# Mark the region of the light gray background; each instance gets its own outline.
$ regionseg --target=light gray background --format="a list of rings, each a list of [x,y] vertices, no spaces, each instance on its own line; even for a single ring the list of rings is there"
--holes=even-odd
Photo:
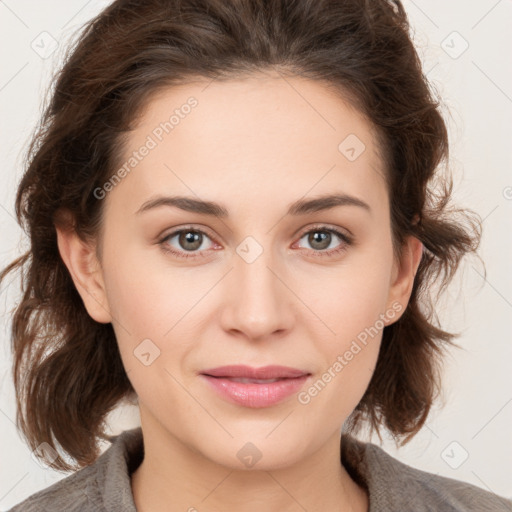
[[[485,281],[478,262],[468,260],[440,306],[444,327],[462,332],[458,342],[464,349],[451,351],[445,363],[444,380],[444,408],[440,403],[430,416],[427,426],[406,446],[397,450],[390,439],[385,438],[383,447],[390,453],[404,462],[427,471],[465,481],[505,496],[512,497],[512,379],[510,369],[512,358],[512,300],[510,263],[512,259],[512,194],[511,153],[512,73],[510,68],[512,43],[512,2],[508,0],[456,1],[404,0],[425,71],[445,103],[444,113],[449,126],[452,164],[457,202],[475,209],[484,219],[484,236],[480,252],[488,271]],[[12,260],[26,244],[14,219],[14,194],[23,166],[23,150],[41,111],[42,95],[72,33],[110,2],[97,0],[38,1],[0,0],[0,31],[1,49],[0,84],[2,185],[0,189],[0,267]],[[0,289],[0,387],[0,509],[4,511],[36,491],[66,476],[39,466],[17,433],[14,422],[15,412],[11,370],[9,312],[18,298],[17,283],[11,276]],[[137,408],[118,409],[111,417],[111,429],[115,433],[138,424]],[[58,48],[52,54],[52,44]]]

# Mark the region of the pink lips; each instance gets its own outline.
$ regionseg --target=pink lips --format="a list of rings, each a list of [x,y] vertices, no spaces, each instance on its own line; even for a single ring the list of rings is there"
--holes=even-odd
[[[298,369],[281,366],[269,366],[257,368],[240,365],[231,365],[205,370],[200,375],[222,396],[230,401],[247,407],[256,408],[267,407],[278,403],[288,396],[298,391],[311,374]]]

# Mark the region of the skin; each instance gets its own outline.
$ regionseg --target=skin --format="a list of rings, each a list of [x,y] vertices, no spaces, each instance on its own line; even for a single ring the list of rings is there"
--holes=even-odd
[[[367,493],[353,481],[339,460],[340,428],[366,391],[376,364],[382,330],[307,404],[300,404],[295,394],[271,407],[252,409],[225,401],[197,375],[201,370],[228,364],[266,365],[281,364],[312,372],[306,390],[344,354],[358,334],[386,315],[385,326],[399,319],[398,311],[391,320],[385,313],[394,307],[403,311],[409,299],[423,246],[415,237],[407,239],[399,262],[393,256],[388,197],[381,159],[372,126],[362,115],[321,83],[297,77],[254,75],[222,82],[196,82],[158,92],[148,104],[135,130],[129,133],[125,157],[141,146],[155,127],[194,95],[199,104],[105,197],[101,259],[96,256],[94,243],[82,241],[74,231],[57,227],[59,250],[91,317],[99,322],[112,322],[125,368],[138,395],[146,458],[132,476],[132,488],[137,511],[257,511],[369,510]],[[228,219],[162,206],[137,215],[140,206],[157,195],[183,195],[221,203],[229,212]],[[335,191],[357,197],[369,205],[370,211],[351,204],[296,217],[284,215],[290,203]],[[159,244],[162,237],[189,226],[206,232],[196,257],[180,258],[162,250],[166,244],[185,255],[187,246],[176,235]],[[323,246],[306,234],[315,228],[322,233],[330,227],[353,235],[351,246],[333,234],[330,243]],[[350,134],[355,134],[367,148],[352,162],[337,147]],[[144,339],[151,339],[161,354],[147,367],[133,353]],[[235,249],[250,235],[263,251],[251,264],[238,255]],[[249,441],[258,448],[262,459],[248,469],[236,454]],[[325,255],[325,249],[346,248],[339,254]]]

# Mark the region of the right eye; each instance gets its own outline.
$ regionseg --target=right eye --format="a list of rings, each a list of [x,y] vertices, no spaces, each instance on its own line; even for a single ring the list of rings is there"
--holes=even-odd
[[[209,235],[203,231],[197,229],[188,228],[184,229],[176,230],[162,238],[159,242],[163,250],[172,254],[178,257],[185,258],[204,256],[207,254],[203,253],[208,249],[204,247],[205,239],[210,239]],[[176,246],[171,244],[174,238]],[[202,246],[204,249],[200,250]]]

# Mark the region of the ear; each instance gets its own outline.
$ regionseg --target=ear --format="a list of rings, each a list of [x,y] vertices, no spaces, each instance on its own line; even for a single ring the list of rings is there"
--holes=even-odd
[[[394,263],[388,299],[388,308],[396,309],[397,302],[401,305],[400,312],[405,311],[411,295],[417,270],[420,263],[423,252],[423,244],[415,236],[409,236],[404,243],[401,256],[400,261]],[[401,315],[394,317],[392,323],[398,320]]]
[[[81,297],[88,314],[96,321],[102,323],[109,323],[112,319],[108,305],[101,265],[97,258],[94,245],[86,242],[79,237],[70,221],[70,215],[59,211],[59,219],[55,224],[59,252],[71,276],[77,290]]]

